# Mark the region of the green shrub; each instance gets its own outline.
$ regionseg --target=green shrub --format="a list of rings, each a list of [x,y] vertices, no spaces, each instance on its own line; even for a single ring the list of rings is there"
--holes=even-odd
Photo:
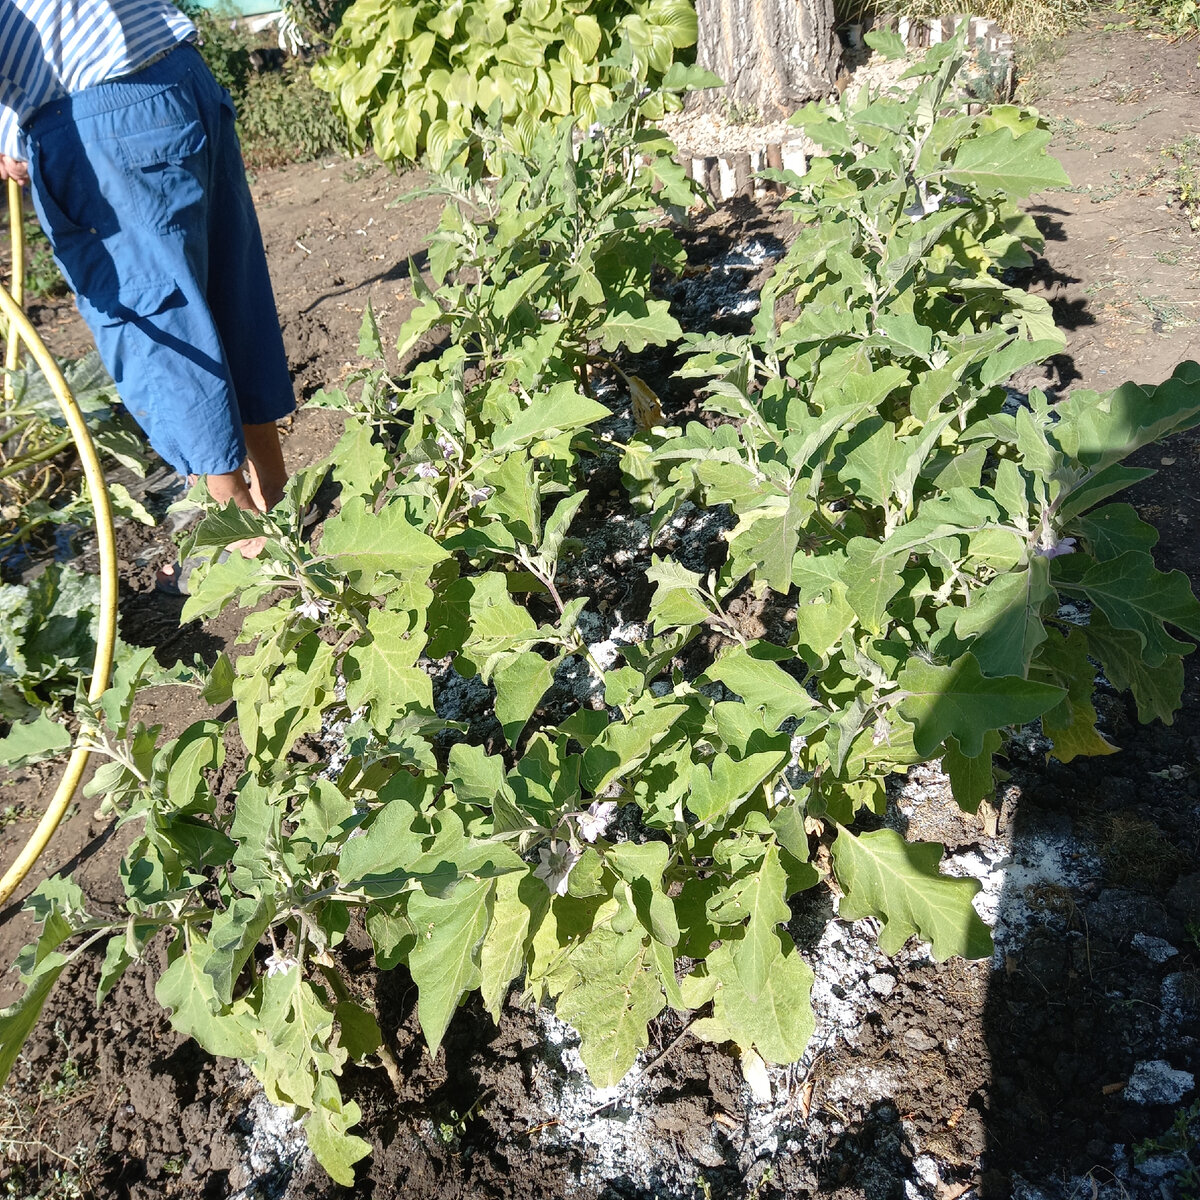
[[[346,154],[349,149],[345,126],[334,110],[330,97],[317,89],[312,82],[309,66],[294,60],[281,71],[250,76],[239,102],[239,126],[244,154],[248,162],[257,166],[272,166],[290,162],[302,162],[333,153]]]
[[[184,3],[181,7],[196,25],[200,35],[199,49],[217,81],[230,92],[238,113],[238,130],[246,160],[253,166],[271,166],[306,161],[331,153],[346,153],[349,147],[345,128],[328,98],[313,86],[309,66],[303,59],[289,58],[281,71],[256,72],[252,52],[274,45],[269,34],[254,39],[228,18]],[[298,15],[310,24],[308,9]]]

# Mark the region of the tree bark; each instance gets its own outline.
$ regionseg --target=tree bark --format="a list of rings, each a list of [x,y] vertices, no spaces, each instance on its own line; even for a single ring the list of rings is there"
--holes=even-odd
[[[726,87],[698,93],[698,108],[726,107],[739,119],[777,120],[793,112],[803,103],[832,93],[842,57],[835,32],[832,0],[697,0],[698,27],[697,62],[717,74]]]

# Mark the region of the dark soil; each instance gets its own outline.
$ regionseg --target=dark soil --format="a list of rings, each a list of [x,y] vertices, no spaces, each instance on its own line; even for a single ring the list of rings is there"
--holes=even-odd
[[[266,1129],[249,1075],[174,1035],[153,996],[154,970],[131,970],[98,1014],[91,1003],[100,964],[89,959],[64,976],[0,1101],[0,1181],[9,1197],[438,1197],[831,1197],[841,1200],[1112,1197],[1187,1200],[1186,1160],[1167,1152],[1171,1121],[1197,1097],[1139,1103],[1125,1085],[1149,1062],[1200,1075],[1200,664],[1192,656],[1182,711],[1172,726],[1139,727],[1128,699],[1101,688],[1098,700],[1119,753],[1100,760],[1048,764],[1034,739],[1013,745],[996,828],[956,813],[935,770],[919,769],[897,795],[891,820],[959,855],[1013,856],[1000,901],[1025,914],[991,962],[935,964],[912,947],[894,965],[876,957],[862,930],[837,922],[838,942],[820,936],[830,897],[806,898],[793,926],[804,953],[827,964],[815,1059],[777,1076],[770,1111],[750,1099],[735,1059],[688,1038],[670,1015],[655,1027],[650,1067],[617,1097],[587,1093],[563,1028],[511,1002],[498,1029],[474,1002],[460,1010],[436,1059],[425,1054],[414,1014],[415,990],[402,971],[376,976],[361,948],[346,955],[355,988],[373,997],[404,1082],[398,1095],[383,1070],[349,1070],[343,1090],[361,1105],[373,1151],[352,1191],[333,1186],[280,1122]],[[1051,122],[1074,188],[1037,197],[1033,209],[1049,239],[1030,286],[1050,296],[1070,344],[1047,372],[1017,382],[1055,389],[1164,379],[1180,360],[1200,357],[1200,241],[1173,199],[1165,147],[1200,133],[1200,80],[1195,49],[1123,31],[1067,37],[1025,88]],[[360,315],[369,297],[388,343],[412,301],[406,274],[438,217],[434,200],[392,203],[415,184],[370,163],[336,162],[261,173],[254,186],[299,396],[335,383],[354,365]],[[171,548],[164,532],[123,529],[122,635],[133,644],[155,645],[164,659],[213,654],[234,635],[234,618],[179,629],[179,604],[152,592],[153,570]],[[1159,566],[1184,571],[1200,588],[1199,432],[1144,452],[1143,464],[1161,468],[1131,498],[1160,532]],[[117,861],[128,836],[96,819],[81,801],[38,870],[71,870],[98,907],[118,901]],[[714,213],[688,236],[694,264],[709,263],[748,233],[787,240],[787,221],[746,206]],[[4,781],[0,807],[16,810],[0,836],[0,859],[11,860],[56,779],[47,769]],[[291,465],[324,454],[339,432],[330,414],[301,408],[284,441]],[[80,353],[87,341],[65,301],[36,311],[56,353]],[[144,717],[176,729],[201,714],[183,689],[152,694]],[[0,958],[9,962],[29,930],[15,904],[0,916]],[[695,416],[687,394],[660,388],[668,420]],[[605,603],[637,603],[619,579],[610,580]]]

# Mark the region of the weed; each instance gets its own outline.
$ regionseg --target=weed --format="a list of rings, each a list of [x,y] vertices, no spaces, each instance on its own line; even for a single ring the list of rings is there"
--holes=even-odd
[[[1175,1194],[1182,1200],[1200,1200],[1200,1099],[1175,1113],[1171,1127],[1158,1137],[1145,1139],[1134,1146],[1134,1160],[1140,1164],[1151,1158],[1164,1155],[1180,1155],[1186,1163],[1175,1176]]]
[[[261,167],[311,160],[331,153],[348,154],[345,126],[334,111],[331,98],[313,85],[307,65],[292,61],[280,71],[251,76],[239,100],[240,128],[244,153],[248,161]]]
[[[86,1084],[86,1075],[75,1058],[60,1021],[55,1021],[54,1034],[64,1053],[63,1061],[56,1078],[47,1077],[42,1079],[38,1087],[39,1095],[45,1100],[57,1101],[73,1096]]]
[[[1193,230],[1200,231],[1200,136],[1192,135],[1162,150],[1163,158],[1174,161],[1171,185],[1180,206],[1184,211]]]
[[[1190,323],[1179,306],[1163,296],[1148,296],[1139,294],[1137,299],[1150,313],[1152,321],[1164,329],[1171,329],[1180,327]]]
[[[1176,266],[1180,264],[1181,260],[1181,255],[1179,250],[1155,250],[1154,257],[1156,261],[1163,265]]]
[[[1169,888],[1188,862],[1188,854],[1173,843],[1154,822],[1122,813],[1106,815],[1092,823],[1092,831],[1097,840],[1097,851],[1104,867],[1106,877],[1117,886],[1133,885],[1154,890]]]
[[[1195,0],[1118,0],[1114,6],[1115,11],[1129,14],[1129,20],[1122,23],[1123,26],[1150,30],[1177,38],[1195,37],[1200,34],[1200,4]]]

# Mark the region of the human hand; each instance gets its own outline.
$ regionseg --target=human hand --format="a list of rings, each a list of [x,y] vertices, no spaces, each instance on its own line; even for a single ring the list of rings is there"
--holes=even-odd
[[[28,183],[28,167],[25,161],[16,159],[0,153],[0,178],[5,180],[12,179],[23,185]]]

